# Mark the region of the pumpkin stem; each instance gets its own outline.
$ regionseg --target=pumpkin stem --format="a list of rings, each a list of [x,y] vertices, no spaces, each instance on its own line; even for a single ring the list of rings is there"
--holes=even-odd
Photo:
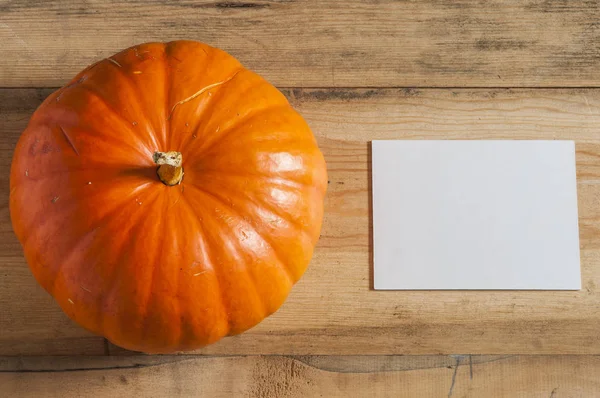
[[[176,185],[181,183],[183,177],[182,156],[180,152],[172,151],[168,152],[154,152],[153,159],[158,166],[157,173],[161,181],[165,184],[171,186]]]

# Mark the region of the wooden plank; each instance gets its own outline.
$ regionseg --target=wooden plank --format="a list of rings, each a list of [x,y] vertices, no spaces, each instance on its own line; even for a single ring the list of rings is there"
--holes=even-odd
[[[286,303],[276,314],[245,334],[226,339],[199,352],[206,354],[348,354],[430,354],[447,353],[498,354],[531,353],[600,354],[598,327],[600,323],[600,185],[600,89],[533,90],[399,90],[395,89],[363,90],[283,90],[314,129],[328,162],[330,181],[323,232],[311,266]],[[547,292],[515,291],[378,292],[372,290],[372,271],[370,247],[369,139],[414,139],[443,138],[491,139],[574,139],[577,143],[578,186],[581,233],[583,290],[579,291]],[[26,349],[27,339],[64,332],[76,333],[74,324],[57,330],[30,314],[31,308],[51,319],[63,319],[57,307],[39,298],[28,273],[14,273],[10,261],[25,267],[10,228],[8,213],[5,208],[0,215],[0,269],[7,277],[0,279],[1,309],[8,317],[0,317],[0,331],[11,327],[14,332],[7,337],[2,336],[2,349],[14,354],[13,344],[20,345],[23,354],[40,352]],[[6,168],[16,139],[33,107],[49,92],[29,89],[0,89],[0,159]],[[6,196],[7,183],[5,174],[0,194]],[[111,354],[126,354],[114,346]],[[38,328],[33,332],[24,325],[34,325]],[[10,326],[5,319],[22,326]]]
[[[177,1],[128,2],[123,0],[51,1],[19,1],[1,0],[0,5],[0,40],[3,46],[0,61],[0,87],[38,87],[62,85],[84,67],[119,50],[144,41],[187,39],[200,40],[228,51],[278,86],[308,87],[477,86],[596,86],[600,84],[599,70],[600,9],[596,2],[587,0],[560,1],[556,0],[503,1],[451,0],[410,1],[380,0],[376,2],[323,0]]]
[[[376,397],[527,397],[591,397],[600,395],[600,356],[488,356],[482,357],[465,355],[449,357],[389,357],[317,357],[299,358],[275,356],[271,357],[167,357],[35,358],[0,358],[0,393],[6,396],[33,397],[91,396],[95,397],[132,396],[156,396],[265,397],[272,398],[316,396],[333,397],[363,396]]]

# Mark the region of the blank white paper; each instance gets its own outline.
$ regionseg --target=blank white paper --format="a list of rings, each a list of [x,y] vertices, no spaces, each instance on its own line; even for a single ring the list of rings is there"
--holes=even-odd
[[[575,156],[575,146],[573,141],[372,141],[373,234],[374,252],[374,289],[516,289],[577,290],[581,287]]]

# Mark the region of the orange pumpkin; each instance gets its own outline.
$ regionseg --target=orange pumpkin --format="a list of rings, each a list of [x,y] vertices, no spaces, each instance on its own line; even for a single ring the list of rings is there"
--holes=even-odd
[[[307,124],[278,90],[223,51],[196,42],[177,41],[138,45],[88,67],[65,86],[49,96],[35,112],[15,149],[10,178],[10,211],[13,228],[22,245],[28,263],[38,283],[54,297],[65,313],[80,325],[122,347],[152,354],[195,349],[251,328],[278,309],[307,267],[320,234],[327,181],[325,161]]]

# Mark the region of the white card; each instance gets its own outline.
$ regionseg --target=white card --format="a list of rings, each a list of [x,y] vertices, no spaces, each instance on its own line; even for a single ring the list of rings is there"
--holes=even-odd
[[[577,290],[581,287],[576,175],[574,141],[412,141],[372,141],[374,273],[374,289],[420,290],[425,289],[518,289]]]

